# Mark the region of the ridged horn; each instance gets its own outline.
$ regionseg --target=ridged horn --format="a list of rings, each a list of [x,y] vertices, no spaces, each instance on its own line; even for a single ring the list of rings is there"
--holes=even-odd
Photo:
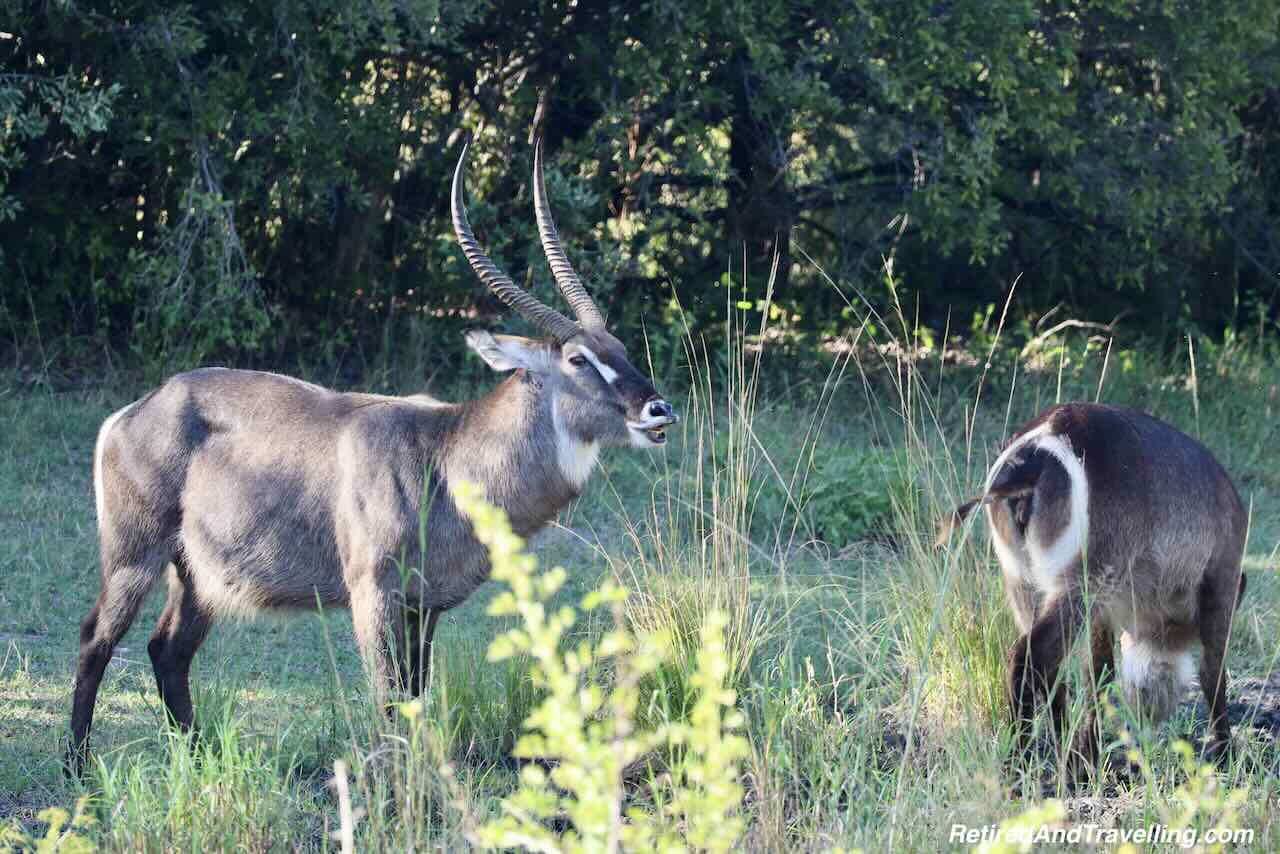
[[[451,199],[452,221],[457,239],[471,267],[488,289],[500,300],[534,325],[563,343],[583,331],[579,325],[543,303],[515,284],[511,278],[499,269],[480,247],[469,224],[465,208],[463,175],[469,143],[465,143],[453,176]]]
[[[535,213],[544,253],[551,268],[558,287],[572,308],[581,325],[592,330],[604,328],[604,318],[572,267],[563,249],[548,203],[543,175],[542,139],[540,134],[535,146],[534,187]]]

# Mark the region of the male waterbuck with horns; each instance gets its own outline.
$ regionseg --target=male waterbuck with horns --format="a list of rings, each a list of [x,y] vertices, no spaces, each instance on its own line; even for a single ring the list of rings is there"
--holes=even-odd
[[[1208,704],[1211,732],[1208,754],[1220,756],[1231,743],[1226,708],[1227,677],[1224,663],[1233,613],[1246,584],[1241,565],[1247,534],[1247,516],[1232,481],[1203,444],[1146,414],[1107,405],[1073,403],[1049,408],[1015,434],[990,469],[982,495],[957,509],[940,537],[977,505],[986,505],[989,532],[1003,572],[1008,600],[1022,634],[1008,654],[1008,691],[1023,747],[1036,705],[1053,692],[1052,719],[1058,733],[1064,732],[1065,705],[1061,690],[1053,691],[1061,664],[1082,624],[1090,625],[1090,674],[1096,686],[1114,672],[1114,633],[1120,633],[1121,660],[1118,674],[1128,701],[1154,723],[1165,719],[1193,675],[1193,648],[1202,646],[1199,679]],[[1077,760],[1095,760],[1097,747],[1092,708],[1075,746]]]
[[[521,536],[536,532],[579,495],[603,446],[658,447],[676,415],[645,375],[633,366],[566,258],[548,206],[539,143],[534,151],[534,204],[542,245],[560,290],[578,318],[572,321],[519,287],[482,252],[468,222],[463,195],[465,146],[452,179],[452,217],[457,238],[474,272],[498,298],[548,335],[544,341],[471,330],[465,340],[494,370],[515,372],[484,398],[455,405],[423,395],[400,397],[335,392],[281,375],[214,368],[181,374],[104,421],[95,448],[94,476],[102,567],[102,592],[82,625],[68,760],[73,771],[84,762],[97,690],[114,647],[131,624],[148,590],[164,576],[168,599],[148,647],[162,701],[179,728],[193,724],[188,675],[192,659],[216,617],[274,609],[350,606],[357,642],[379,698],[397,683],[415,694],[422,691],[436,617],[466,599],[489,575],[487,555],[450,499],[450,485],[469,480],[506,513]],[[419,510],[428,501],[424,554],[420,551]],[[422,568],[404,581],[402,567]]]

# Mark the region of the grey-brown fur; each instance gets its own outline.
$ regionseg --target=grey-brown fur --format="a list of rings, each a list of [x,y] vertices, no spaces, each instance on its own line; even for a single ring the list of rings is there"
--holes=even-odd
[[[148,647],[160,692],[170,717],[182,728],[193,723],[188,673],[191,660],[217,617],[269,610],[350,606],[358,644],[380,698],[397,681],[414,694],[422,690],[436,617],[467,598],[489,575],[489,558],[450,499],[450,486],[464,480],[479,484],[489,501],[505,510],[518,534],[533,535],[579,494],[601,446],[657,447],[675,413],[627,358],[621,343],[601,327],[571,327],[562,317],[553,338],[541,340],[468,332],[467,344],[497,370],[514,372],[489,395],[466,403],[446,403],[424,395],[398,397],[336,392],[277,374],[210,368],[180,374],[103,423],[94,458],[102,573],[102,593],[82,625],[68,760],[73,771],[84,763],[98,686],[115,645],[129,627],[148,591],[166,578],[168,600]],[[426,553],[419,546],[419,510],[427,500]],[[421,568],[403,579],[402,568]]]
[[[1010,605],[1023,634],[1009,652],[1008,686],[1014,718],[1024,733],[1037,705],[1053,693],[1054,722],[1063,726],[1063,692],[1053,690],[1062,660],[1082,625],[1091,626],[1090,671],[1099,682],[1116,672],[1114,639],[1123,633],[1128,658],[1120,664],[1130,699],[1153,719],[1162,719],[1176,702],[1184,653],[1201,646],[1200,679],[1210,709],[1211,753],[1218,754],[1229,744],[1224,659],[1234,607],[1245,585],[1241,565],[1247,531],[1246,512],[1227,474],[1202,444],[1154,418],[1132,410],[1087,403],[1052,406],[1017,432],[989,477],[990,490],[956,512],[961,516],[978,503],[987,505],[989,527],[1002,563]],[[1083,548],[1057,574],[1044,571],[1046,549],[1033,554],[1033,543],[1074,543],[1069,534],[1073,518],[1071,460],[1045,450],[1064,449],[1078,462],[1087,482],[1087,530]],[[1085,726],[1077,751],[1090,758],[1096,749],[1093,721]]]

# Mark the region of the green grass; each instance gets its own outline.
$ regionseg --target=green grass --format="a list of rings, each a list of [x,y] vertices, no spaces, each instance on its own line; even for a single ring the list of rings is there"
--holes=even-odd
[[[1280,659],[1280,586],[1275,571],[1280,529],[1280,477],[1273,462],[1280,433],[1280,357],[1273,342],[1197,342],[1194,376],[1188,355],[1111,349],[1069,335],[1023,355],[1007,344],[973,347],[956,358],[905,351],[891,336],[864,328],[854,349],[779,365],[736,347],[710,364],[691,350],[680,408],[685,417],[665,454],[610,453],[582,499],[533,544],[540,561],[570,569],[564,596],[576,599],[610,573],[634,591],[625,614],[635,630],[668,629],[677,655],[647,686],[646,714],[656,721],[685,710],[698,625],[712,607],[729,613],[728,646],[753,751],[745,770],[748,849],[938,850],[954,822],[985,825],[1020,814],[1048,793],[1065,797],[1071,819],[1133,826],[1176,819],[1176,792],[1188,779],[1170,741],[1191,731],[1185,716],[1154,732],[1134,731],[1149,776],[1104,779],[1076,793],[1054,787],[1048,764],[1013,778],[1007,772],[1003,654],[1015,636],[993,557],[977,525],[939,552],[932,548],[934,520],[976,489],[1000,439],[1054,400],[1101,398],[1142,408],[1204,439],[1232,475],[1252,510],[1248,593],[1239,611],[1228,662],[1233,677],[1267,675]],[[64,780],[60,765],[80,622],[98,591],[90,459],[98,423],[140,389],[107,381],[64,391],[10,384],[0,387],[0,801],[0,815],[36,832],[38,811],[90,794],[88,838],[109,850],[334,849],[340,802],[331,784],[335,759],[352,768],[352,801],[361,845],[456,848],[516,785],[508,756],[516,724],[537,700],[520,664],[487,662],[484,649],[506,624],[484,615],[492,584],[443,618],[437,632],[435,690],[425,709],[433,724],[411,737],[370,711],[345,612],[218,625],[197,658],[192,678],[203,739],[193,748],[165,729],[145,646],[162,604],[155,595],[122,643],[102,685],[93,733],[98,769],[84,787]],[[1255,738],[1219,782],[1249,791],[1237,820],[1263,845],[1279,841],[1275,749]],[[383,367],[384,382],[410,392],[397,369]],[[1128,710],[1119,708],[1107,734],[1118,741]]]

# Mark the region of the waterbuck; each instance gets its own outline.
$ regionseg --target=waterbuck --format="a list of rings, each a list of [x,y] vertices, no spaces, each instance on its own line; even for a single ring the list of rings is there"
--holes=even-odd
[[[488,556],[450,499],[450,486],[464,480],[478,484],[523,537],[536,532],[580,494],[603,446],[661,447],[666,426],[678,420],[671,406],[631,362],[567,260],[545,196],[540,141],[534,151],[534,205],[541,241],[559,289],[577,316],[572,321],[519,287],[482,252],[468,222],[463,195],[465,145],[454,173],[451,200],[455,234],[474,272],[499,299],[548,335],[544,341],[470,330],[465,341],[494,370],[514,373],[485,397],[459,404],[420,395],[401,397],[336,392],[273,373],[208,368],[182,373],[104,421],[93,456],[101,560],[102,590],[81,628],[67,765],[77,772],[85,760],[96,694],[114,647],[132,623],[148,590],[165,577],[168,599],[148,647],[161,697],[171,720],[184,730],[192,725],[189,665],[216,618],[266,610],[350,607],[359,648],[379,700],[397,684],[417,695],[423,687],[437,616],[466,599],[489,575]],[[426,495],[425,555],[420,548],[420,508]],[[404,579],[403,567],[421,568]]]
[[[1062,690],[1053,691],[1062,662],[1083,624],[1090,625],[1090,677],[1097,687],[1115,671],[1114,635],[1120,633],[1120,681],[1128,701],[1154,723],[1168,716],[1192,676],[1194,646],[1201,646],[1199,680],[1208,704],[1211,732],[1207,754],[1220,757],[1231,742],[1226,709],[1227,678],[1224,663],[1233,613],[1246,584],[1241,565],[1247,534],[1247,515],[1232,481],[1205,446],[1163,422],[1134,410],[1089,403],[1070,403],[1049,408],[1019,430],[990,468],[982,495],[957,509],[940,537],[977,505],[986,505],[988,529],[1003,573],[1007,597],[1022,635],[1009,651],[1007,678],[1012,711],[1022,747],[1037,704],[1052,693],[1052,719],[1058,733],[1063,732],[1065,708]],[[1093,705],[1075,746],[1076,761],[1097,758]]]

